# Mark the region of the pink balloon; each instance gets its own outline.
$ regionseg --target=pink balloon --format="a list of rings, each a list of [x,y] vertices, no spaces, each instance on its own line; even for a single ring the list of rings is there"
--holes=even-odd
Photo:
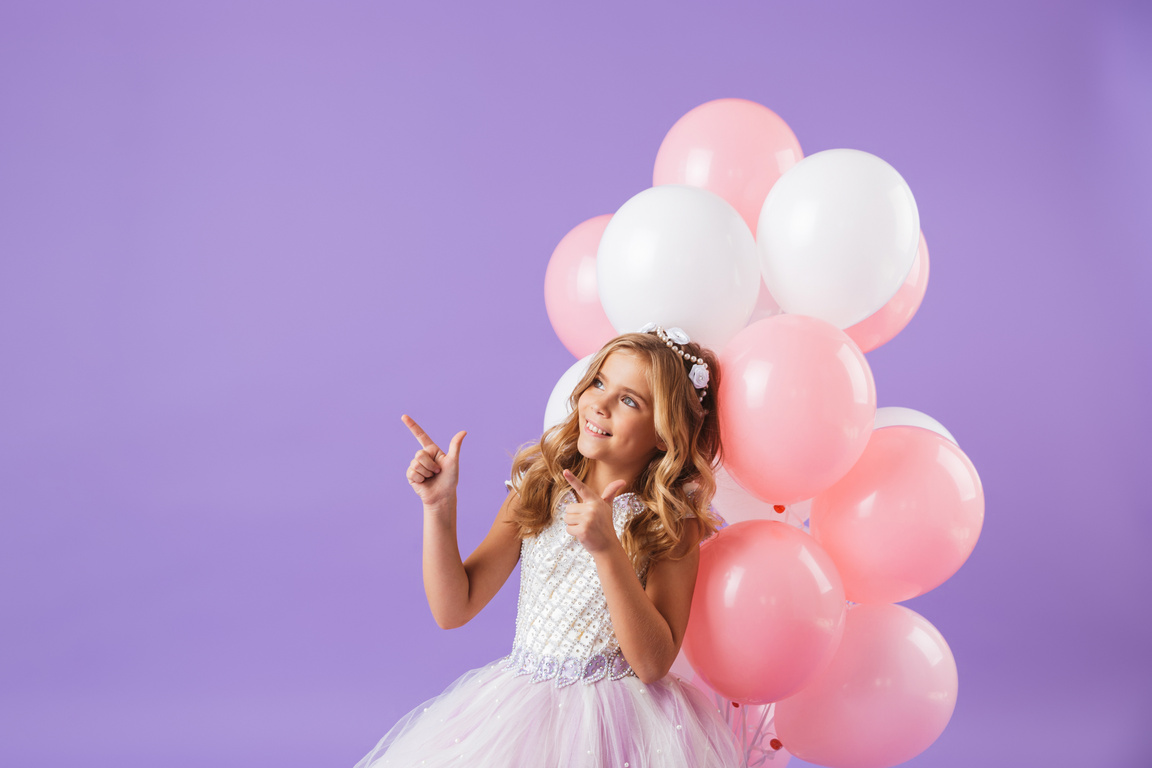
[[[918,309],[925,295],[929,274],[929,261],[926,243],[921,231],[917,252],[911,269],[904,282],[893,297],[887,304],[867,318],[844,330],[865,353],[871,351],[892,339],[907,325]]]
[[[796,692],[830,661],[842,633],[845,609],[843,588],[832,560],[808,534],[780,522],[755,520],[729,525],[701,546],[699,570],[683,647],[690,664],[709,687],[735,702],[757,704],[774,701]]]
[[[609,340],[617,335],[601,306],[597,283],[596,256],[601,237],[612,215],[605,214],[586,221],[573,228],[557,245],[550,259],[545,276],[545,299],[547,314],[557,335],[568,350],[577,358],[582,358],[597,351]]]
[[[794,696],[776,703],[775,724],[781,742],[795,757],[834,768],[888,768],[920,754],[940,736],[952,716],[956,700],[958,680],[954,657],[940,632],[919,614],[898,605],[860,605],[849,608],[843,639],[830,665]]]
[[[935,432],[917,427],[893,426],[874,431],[861,458],[844,477],[813,500],[810,521],[811,533],[825,548],[839,568],[849,600],[864,603],[886,603],[906,600],[931,590],[954,574],[971,554],[981,531],[984,514],[984,495],[977,471],[958,446]]]
[[[865,356],[844,332],[828,322],[801,315],[778,315],[747,326],[725,346],[721,354],[723,376],[719,392],[721,433],[725,452],[724,466],[741,486],[765,502],[785,505],[808,499],[829,487],[849,470],[863,452],[872,429],[876,408],[875,384]]]
[[[762,206],[769,191],[779,177],[803,158],[799,142],[789,126],[773,111],[755,102],[730,98],[710,101],[695,108],[679,119],[669,131],[658,150],[653,177],[653,186],[668,184],[686,184],[706,189],[719,195],[736,208],[755,235]]]

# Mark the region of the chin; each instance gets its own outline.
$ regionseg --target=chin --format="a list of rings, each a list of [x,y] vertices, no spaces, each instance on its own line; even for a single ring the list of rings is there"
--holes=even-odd
[[[587,459],[591,458],[585,437],[581,436],[577,441],[577,450],[581,456]]]
[[[595,460],[598,447],[593,439],[581,434],[578,438],[576,447],[581,456],[589,460]]]

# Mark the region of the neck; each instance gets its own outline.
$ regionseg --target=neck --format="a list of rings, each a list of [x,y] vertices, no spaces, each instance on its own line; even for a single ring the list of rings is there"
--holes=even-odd
[[[624,480],[626,484],[622,492],[634,491],[633,485],[644,467],[629,470],[611,467],[600,462],[589,461],[586,476],[582,481],[595,491],[598,495],[602,495],[606,487],[613,482],[619,480]]]

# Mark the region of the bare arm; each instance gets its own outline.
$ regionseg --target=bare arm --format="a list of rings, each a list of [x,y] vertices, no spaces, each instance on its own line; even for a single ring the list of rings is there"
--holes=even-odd
[[[513,507],[520,497],[512,490],[503,503],[487,536],[465,561],[461,562],[456,533],[456,508],[455,499],[443,508],[424,509],[423,576],[426,595],[434,618],[440,627],[447,629],[461,626],[471,620],[495,595],[508,579],[519,557],[520,541],[511,523]]]
[[[653,564],[648,572],[647,587],[641,586],[630,560],[619,542],[593,554],[613,625],[624,656],[642,682],[650,683],[665,677],[678,655],[686,629],[699,563],[699,528],[696,520],[686,520],[685,536],[675,554],[679,559],[664,559]]]
[[[407,479],[424,505],[423,576],[426,594],[434,619],[441,628],[458,627],[470,621],[491,599],[507,580],[519,556],[520,542],[514,526],[510,524],[519,495],[511,492],[502,505],[488,534],[466,561],[462,561],[458,547],[456,527],[459,452],[465,433],[461,431],[453,438],[447,453],[441,451],[422,428],[406,415],[401,418],[421,444],[407,471]]]

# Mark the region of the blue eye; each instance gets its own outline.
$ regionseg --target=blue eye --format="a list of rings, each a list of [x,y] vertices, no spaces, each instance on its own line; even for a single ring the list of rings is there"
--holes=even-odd
[[[621,402],[635,409],[639,409],[640,407],[638,403],[629,395],[623,395],[621,398]],[[595,377],[592,381],[590,386],[599,389],[604,390],[605,386],[603,382],[599,377]]]

